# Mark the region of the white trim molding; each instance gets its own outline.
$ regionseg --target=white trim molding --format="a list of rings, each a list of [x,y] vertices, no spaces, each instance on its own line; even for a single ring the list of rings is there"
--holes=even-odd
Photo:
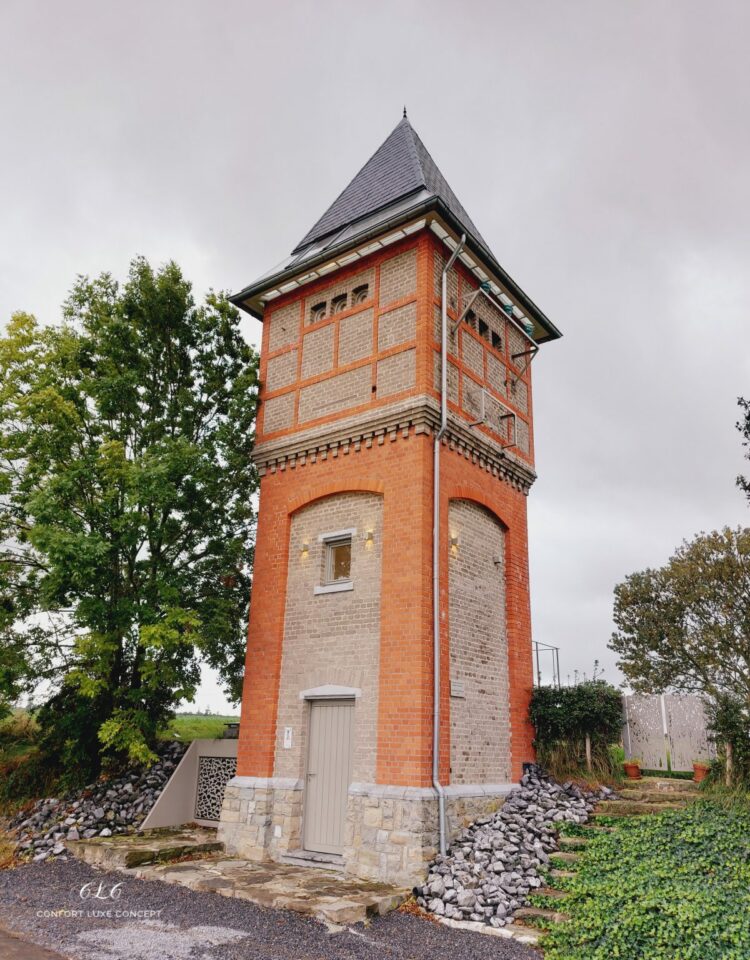
[[[330,583],[318,585],[314,585],[314,595],[328,594],[349,591],[353,590],[353,582],[350,580],[341,580]]]
[[[331,532],[321,533],[318,537],[318,541],[321,543],[338,540],[343,540],[349,537],[353,539],[356,537],[357,532],[357,528],[348,528],[342,530]]]
[[[299,699],[303,700],[322,699],[356,699],[361,697],[361,689],[352,687],[332,684],[327,684],[305,690],[299,692]]]

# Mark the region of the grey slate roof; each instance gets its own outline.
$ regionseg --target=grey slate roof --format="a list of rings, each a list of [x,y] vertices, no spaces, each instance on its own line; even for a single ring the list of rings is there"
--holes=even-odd
[[[296,247],[293,253],[298,254],[310,245],[379,210],[410,194],[423,190],[440,199],[461,224],[485,249],[489,249],[486,243],[448,184],[408,119],[404,117],[385,141]]]

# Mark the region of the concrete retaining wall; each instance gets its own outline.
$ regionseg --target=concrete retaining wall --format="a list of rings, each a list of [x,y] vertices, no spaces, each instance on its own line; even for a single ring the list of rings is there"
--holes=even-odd
[[[140,828],[147,829],[177,826],[187,823],[197,823],[203,826],[217,827],[226,780],[220,768],[214,775],[206,761],[232,759],[236,762],[238,739],[197,739],[192,742]],[[216,807],[217,815],[215,819],[199,815],[211,807]],[[215,797],[210,796],[215,791]]]

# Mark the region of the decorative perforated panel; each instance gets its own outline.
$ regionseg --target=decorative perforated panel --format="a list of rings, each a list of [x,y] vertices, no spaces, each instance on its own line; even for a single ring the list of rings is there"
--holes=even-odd
[[[219,821],[226,785],[236,774],[236,758],[230,757],[217,757],[201,756],[199,758],[195,814],[197,820]]]

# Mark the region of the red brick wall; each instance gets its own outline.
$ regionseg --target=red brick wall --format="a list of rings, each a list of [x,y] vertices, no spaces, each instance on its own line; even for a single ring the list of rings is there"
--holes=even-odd
[[[427,786],[431,783],[432,712],[432,437],[412,432],[407,438],[384,437],[339,455],[266,474],[261,481],[260,506],[238,759],[238,775],[272,776],[280,670],[291,513],[309,502],[338,492],[363,490],[384,494],[377,780],[382,783]],[[448,503],[451,498],[471,499],[491,510],[506,527],[507,621],[513,776],[520,776],[522,761],[532,759],[531,728],[526,718],[532,676],[526,511],[526,496],[444,445],[441,455],[441,688],[442,692],[441,777],[448,784],[450,749],[448,624]],[[335,346],[333,370],[309,379],[310,383],[369,364],[373,386],[377,384],[377,360],[416,348],[416,381],[413,389],[381,399],[376,394],[355,409],[367,411],[414,393],[434,393],[434,365],[437,346],[434,339],[435,287],[435,255],[442,248],[427,230],[334,274],[336,282],[372,269],[374,294],[359,310],[373,309],[373,348],[369,357],[341,367]],[[414,249],[417,262],[416,293],[389,304],[387,309],[416,303],[416,339],[378,352],[379,277],[382,261]],[[297,416],[302,358],[299,343],[305,329],[305,305],[332,282],[331,275],[269,304],[267,319],[284,312],[299,329],[281,337],[287,341],[279,350],[269,351],[269,322],[264,325],[260,382],[265,381],[268,359],[296,350],[297,379],[275,395],[291,394]],[[350,409],[274,432],[272,438],[331,422],[356,411]],[[531,405],[530,376],[523,375],[528,391],[529,426]],[[358,311],[349,310],[330,322],[337,324]],[[258,440],[264,440],[262,404]],[[463,359],[458,355],[452,358],[463,374]],[[526,460],[534,458],[532,439]],[[464,270],[459,289],[469,282]]]
[[[296,509],[320,497],[344,491],[367,490],[384,494],[381,624],[380,698],[378,732],[378,782],[426,786],[431,782],[432,646],[431,522],[432,518],[432,437],[412,435],[363,448],[358,452],[266,475],[261,482],[260,512],[238,762],[239,775],[273,776],[276,709],[280,671],[290,516]],[[532,683],[531,638],[525,496],[444,445],[441,454],[441,643],[442,728],[441,733],[441,777],[449,783],[450,729],[448,630],[448,503],[451,498],[472,499],[492,511],[506,527],[506,595],[513,777],[520,776],[522,762],[533,758],[532,733],[526,714]]]

